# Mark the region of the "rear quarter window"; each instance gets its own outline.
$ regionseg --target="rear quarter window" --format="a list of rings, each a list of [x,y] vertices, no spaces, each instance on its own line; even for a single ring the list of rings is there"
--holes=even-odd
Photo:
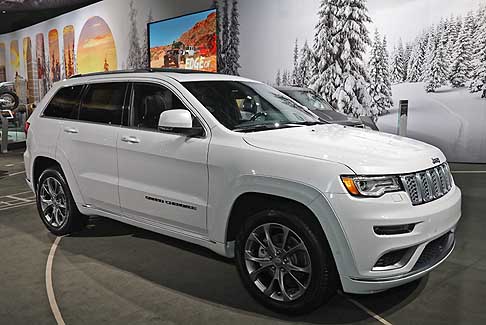
[[[42,116],[50,117],[68,119],[77,119],[78,113],[79,102],[83,88],[83,85],[79,85],[73,86],[66,87],[59,89],[50,102],[44,111]]]

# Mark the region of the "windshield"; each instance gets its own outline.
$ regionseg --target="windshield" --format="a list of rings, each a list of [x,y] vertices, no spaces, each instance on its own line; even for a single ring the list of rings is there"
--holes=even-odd
[[[198,81],[194,82],[184,82],[183,85],[212,113],[214,117],[228,129],[236,131],[258,131],[267,129],[298,126],[303,125],[320,124],[319,119],[314,115],[277,90],[267,85],[255,82],[221,81]]]

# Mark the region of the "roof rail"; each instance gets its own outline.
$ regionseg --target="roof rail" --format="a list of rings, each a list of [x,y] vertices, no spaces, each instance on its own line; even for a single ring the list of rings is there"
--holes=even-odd
[[[151,69],[147,69],[147,71],[152,72],[166,72],[171,73],[169,72],[176,73],[188,74],[193,73],[213,73],[215,72],[211,72],[199,70],[186,69],[176,68],[149,68]]]
[[[176,68],[149,68],[147,69],[138,69],[118,70],[108,71],[88,73],[84,74],[77,74],[73,75],[68,79],[83,77],[106,75],[118,74],[127,73],[140,73],[157,72],[180,73],[186,74],[193,73],[213,73],[199,70],[184,69]]]
[[[109,71],[97,72],[82,74],[77,74],[73,75],[68,79],[83,77],[91,76],[104,75],[118,74],[125,73],[132,73],[149,72],[149,70],[147,69],[129,69],[127,70],[117,70]]]

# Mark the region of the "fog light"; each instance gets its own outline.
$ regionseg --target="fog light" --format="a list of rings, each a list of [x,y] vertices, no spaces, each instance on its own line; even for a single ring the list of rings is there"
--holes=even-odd
[[[386,271],[400,268],[407,264],[414,253],[416,249],[416,246],[412,247],[391,251],[381,256],[375,264],[372,270],[375,271]]]

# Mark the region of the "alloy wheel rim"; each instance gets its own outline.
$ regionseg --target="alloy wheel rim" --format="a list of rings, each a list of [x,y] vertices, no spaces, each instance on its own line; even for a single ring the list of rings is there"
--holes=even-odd
[[[56,178],[52,177],[47,177],[43,182],[40,187],[40,202],[43,215],[44,218],[48,224],[55,228],[59,228],[63,226],[67,220],[67,216],[69,215],[69,211],[67,205],[67,201],[65,193],[60,183]]]
[[[286,226],[276,223],[267,223],[257,227],[252,231],[247,239],[245,246],[245,262],[246,268],[251,280],[262,293],[268,297],[274,300],[285,302],[296,300],[304,294],[308,288],[310,283],[312,272],[310,255],[304,242],[296,233]]]

